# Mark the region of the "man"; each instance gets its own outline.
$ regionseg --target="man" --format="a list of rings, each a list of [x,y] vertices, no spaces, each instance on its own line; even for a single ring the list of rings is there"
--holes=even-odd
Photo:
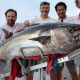
[[[71,22],[72,23],[76,24],[80,24],[80,12],[78,15],[74,16]],[[80,0],[75,0],[76,6],[79,10],[80,8]]]
[[[58,17],[58,22],[68,22],[72,20],[69,18],[68,17],[66,14],[67,6],[64,2],[60,2],[55,5],[55,9],[57,13]]]
[[[5,15],[7,23],[2,26],[1,25],[1,30],[2,34],[1,32],[2,37],[1,35],[1,40],[2,42],[5,38],[6,39],[10,37],[15,33],[23,29],[23,24],[17,23],[15,23],[17,18],[17,12],[16,11],[12,9],[8,9],[5,13]]]
[[[73,17],[73,19],[72,23],[79,24],[80,24],[80,12],[79,14]],[[80,8],[80,0],[76,0],[75,2],[76,4],[76,6],[79,10]],[[80,56],[79,55],[79,57],[80,57]],[[77,60],[76,59],[76,61],[77,61]]]
[[[60,2],[56,4],[55,9],[57,13],[58,17],[58,21],[61,22],[65,22],[70,23],[68,22],[72,21],[72,18],[68,18],[66,14],[67,7],[65,3],[64,2]],[[74,61],[70,61],[66,63],[66,65],[70,73],[72,80],[78,80],[77,74],[75,66]]]
[[[1,42],[6,39],[7,39],[12,36],[17,32],[22,30],[24,28],[23,25],[24,24],[15,23],[17,18],[17,12],[16,11],[12,9],[9,9],[5,12],[6,22],[7,20],[6,24],[4,24],[1,28],[1,33],[0,40]],[[10,68],[7,68],[5,71],[6,63],[5,62],[0,60],[0,69],[2,69],[3,71],[2,72],[4,73],[1,75],[6,75],[4,74],[10,72]],[[9,73],[7,76],[4,76],[4,80],[9,80],[8,77],[9,79],[8,75],[9,77]],[[1,70],[0,70],[0,71],[1,71]]]
[[[74,16],[71,22],[72,23],[76,24],[80,24],[80,12],[78,15]],[[79,73],[79,79],[77,80],[80,80],[80,55],[78,55],[77,59],[76,56],[74,61],[76,65],[77,64],[78,67],[79,65],[79,71],[78,69]],[[79,9],[80,9],[80,0],[75,0],[76,7]]]
[[[50,9],[50,3],[46,2],[41,2],[40,7],[40,16],[39,17],[35,17],[35,18],[29,21],[30,20],[26,20],[24,23],[24,25],[25,27],[33,24],[45,23],[50,22],[50,23],[53,22],[58,22],[56,20],[51,18],[51,17],[48,16]]]
[[[39,17],[35,17],[35,18],[29,21],[30,20],[26,20],[24,23],[25,28],[27,25],[27,27],[33,24],[37,24],[48,23],[54,23],[58,21],[54,19],[53,19],[50,17],[49,17],[48,13],[49,15],[50,9],[50,3],[46,2],[41,2],[40,7],[40,16]],[[51,80],[54,80],[52,79],[56,80],[55,77],[51,77]],[[44,71],[42,71],[43,73],[43,78],[45,74],[44,75]],[[53,74],[53,76],[54,76],[54,75]]]

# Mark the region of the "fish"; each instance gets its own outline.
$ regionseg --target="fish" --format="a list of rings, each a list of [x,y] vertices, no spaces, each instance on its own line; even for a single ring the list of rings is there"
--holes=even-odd
[[[0,44],[0,59],[11,60],[17,56],[41,56],[43,57],[44,55],[53,54],[65,54],[65,55],[71,52],[76,50],[76,49],[80,48],[80,25],[76,24],[62,23],[43,23],[45,24],[34,25],[27,28],[20,32],[18,32],[9,38],[5,40],[1,43]]]

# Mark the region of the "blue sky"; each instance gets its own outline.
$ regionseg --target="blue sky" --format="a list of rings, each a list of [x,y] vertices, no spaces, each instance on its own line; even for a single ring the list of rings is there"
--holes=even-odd
[[[54,6],[55,6],[57,2],[61,2],[62,1],[66,3],[68,8],[67,11],[67,15],[69,16],[73,16],[78,14],[80,10],[76,8],[74,1],[76,0],[0,0],[0,25],[4,24],[6,22],[5,15],[4,15],[6,10],[10,8],[15,9],[17,12],[18,13],[17,22],[24,22],[26,20],[34,18],[35,16],[39,16],[40,12],[39,13],[39,8],[40,2],[45,1],[46,1],[50,2],[51,6],[49,16],[51,16],[51,17],[56,19],[57,18],[57,14],[56,14]]]

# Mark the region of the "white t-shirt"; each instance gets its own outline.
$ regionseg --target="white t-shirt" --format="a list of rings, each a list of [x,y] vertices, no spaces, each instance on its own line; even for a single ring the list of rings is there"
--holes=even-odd
[[[9,27],[6,23],[5,25],[1,26],[0,31],[0,41],[1,43],[4,39],[5,41],[4,36],[4,32],[1,30],[4,29],[8,31],[13,33],[13,34],[23,29],[24,28],[22,23],[15,23],[13,27]]]
[[[80,24],[80,16],[78,15],[75,16],[71,18],[73,19],[69,22],[71,23],[78,24]]]
[[[43,19],[40,17],[35,17],[34,19],[30,20],[30,25],[34,24],[43,23],[53,23],[58,21],[56,19],[52,19],[51,17],[46,18],[48,19]]]
[[[65,22],[75,24],[80,24],[80,18],[78,14],[77,16],[66,18],[62,21]],[[75,57],[74,58],[74,63],[78,65],[80,65],[80,55],[79,55]],[[62,22],[60,20],[57,21]]]
[[[66,16],[67,17],[63,19],[63,22],[66,23],[70,23],[71,22],[73,18],[72,17],[68,17]],[[58,22],[61,22],[60,18],[58,18]]]

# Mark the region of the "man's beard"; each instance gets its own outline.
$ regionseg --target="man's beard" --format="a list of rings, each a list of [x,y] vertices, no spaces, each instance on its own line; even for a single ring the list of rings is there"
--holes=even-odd
[[[78,6],[77,6],[80,10],[80,5]]]
[[[7,23],[10,27],[14,27],[13,26],[15,23],[15,21],[11,20],[10,19]]]
[[[80,8],[80,4],[76,4],[77,7]]]

